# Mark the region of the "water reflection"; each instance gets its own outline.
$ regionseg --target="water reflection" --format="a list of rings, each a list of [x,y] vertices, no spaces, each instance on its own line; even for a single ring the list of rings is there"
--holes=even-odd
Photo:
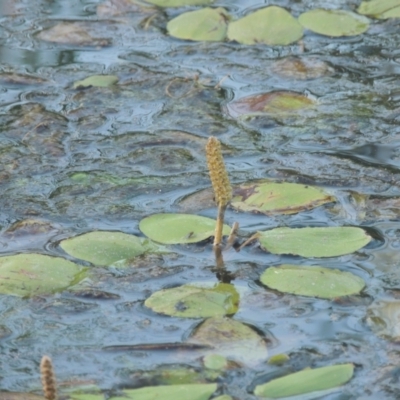
[[[4,45],[0,45],[0,59],[2,63],[14,66],[22,66],[20,65],[28,66],[35,70],[41,67],[59,66],[74,63],[75,61],[75,52],[71,50],[41,50],[43,49],[30,50],[18,48],[12,48]]]

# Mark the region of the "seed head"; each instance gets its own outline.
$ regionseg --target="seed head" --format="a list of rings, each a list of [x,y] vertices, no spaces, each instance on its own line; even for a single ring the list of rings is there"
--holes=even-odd
[[[213,188],[215,196],[216,203],[220,206],[226,206],[232,197],[232,190],[222,155],[220,141],[215,137],[211,136],[208,140],[206,147],[206,154],[209,173]]]
[[[43,356],[40,365],[41,378],[44,395],[46,400],[56,400],[57,394],[56,382],[51,359],[47,356]]]

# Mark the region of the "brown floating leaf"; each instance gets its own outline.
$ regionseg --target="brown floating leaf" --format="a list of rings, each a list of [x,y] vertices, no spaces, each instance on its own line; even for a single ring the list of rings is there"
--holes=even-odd
[[[285,182],[282,183],[270,181],[258,181],[260,182],[246,183],[234,188],[234,196],[231,203],[232,207],[238,210],[248,212],[258,212],[267,214],[293,214],[314,208],[329,202],[335,201],[335,198],[323,190],[319,188],[311,186]]]
[[[30,85],[34,85],[41,84],[46,82],[46,80],[42,78],[33,76],[31,75],[12,73],[1,73],[0,76],[0,82],[6,84]]]
[[[87,28],[83,26],[79,23],[61,22],[49,29],[43,31],[38,34],[38,38],[45,41],[71,45],[101,46],[107,46],[111,43],[110,39],[102,38],[98,38],[92,37]]]
[[[275,91],[244,97],[229,103],[227,106],[229,112],[233,117],[237,117],[249,115],[269,114],[276,115],[288,114],[312,107],[315,103],[315,101],[300,93],[288,91]]]
[[[307,58],[289,57],[285,57],[285,58],[275,61],[270,69],[273,73],[285,78],[304,80],[320,78],[320,77],[330,75],[334,73],[334,69],[329,65],[323,61],[315,58]]]
[[[152,13],[156,12],[156,7],[150,5],[136,0],[108,0],[103,3],[98,5],[96,11],[98,16],[102,18],[112,17],[120,15],[124,15],[129,12]]]
[[[214,317],[207,319],[203,322],[195,329],[188,342],[193,343],[207,345],[214,347],[213,354],[223,355],[232,359],[249,364],[256,364],[265,360],[268,356],[267,349],[264,339],[251,327],[233,319],[224,317]]]

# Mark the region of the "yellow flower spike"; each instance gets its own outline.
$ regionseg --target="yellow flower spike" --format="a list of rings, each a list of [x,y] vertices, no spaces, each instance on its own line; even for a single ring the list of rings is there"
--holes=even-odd
[[[47,356],[43,356],[40,365],[41,378],[44,395],[46,400],[57,400],[57,392],[55,376],[51,359]]]
[[[206,147],[206,155],[209,172],[215,196],[215,200],[218,205],[218,213],[215,231],[214,243],[214,247],[219,246],[222,239],[222,235],[225,209],[232,197],[232,189],[222,156],[220,140],[212,136],[208,140]]]
[[[209,172],[210,177],[212,184],[215,196],[215,200],[218,205],[226,206],[232,197],[232,190],[222,155],[220,142],[217,138],[212,136],[208,140],[206,147],[206,153]]]

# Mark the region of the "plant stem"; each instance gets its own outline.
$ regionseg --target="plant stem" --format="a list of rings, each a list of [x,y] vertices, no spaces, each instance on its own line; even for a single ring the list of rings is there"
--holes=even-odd
[[[225,204],[219,203],[218,208],[218,212],[217,216],[215,232],[214,243],[214,247],[219,246],[220,246],[222,239],[223,231],[224,217],[225,211],[227,207],[227,204]]]

